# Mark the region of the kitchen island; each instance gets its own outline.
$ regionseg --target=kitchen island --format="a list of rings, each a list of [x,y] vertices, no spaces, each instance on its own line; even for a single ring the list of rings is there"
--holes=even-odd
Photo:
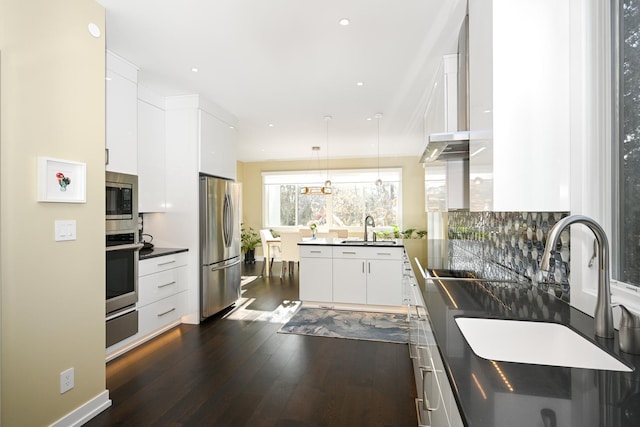
[[[322,305],[347,304],[388,307],[403,305],[403,298],[401,285],[404,248],[401,238],[366,242],[359,239],[319,238],[317,239],[307,239],[299,243],[300,255],[300,278],[299,285],[300,299],[305,302],[318,303]]]
[[[527,282],[456,280],[440,280],[433,278],[420,283],[419,288],[427,312],[428,326],[435,340],[446,378],[451,386],[453,401],[465,425],[494,427],[507,426],[596,426],[619,427],[640,425],[640,357],[620,352],[618,348],[618,332],[610,341],[594,337],[593,318]],[[563,324],[580,333],[632,368],[632,372],[613,371],[493,361],[475,355],[456,323],[456,317],[478,317],[553,322]],[[429,265],[439,267],[429,270],[432,276],[455,276],[459,271],[447,271],[447,261],[430,258]]]

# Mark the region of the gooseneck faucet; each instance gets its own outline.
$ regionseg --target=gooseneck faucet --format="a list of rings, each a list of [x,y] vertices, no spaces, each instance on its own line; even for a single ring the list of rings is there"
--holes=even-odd
[[[368,225],[370,225],[375,228],[375,222],[372,216],[368,214],[365,218],[364,225],[364,242],[368,241]],[[375,232],[376,231],[372,232],[372,240],[376,242],[376,236]]]
[[[588,227],[595,236],[598,246],[598,267],[599,273],[598,280],[597,299],[594,317],[595,319],[595,335],[604,338],[614,338],[614,332],[610,289],[609,266],[609,244],[605,232],[600,225],[590,218],[582,215],[571,215],[560,220],[550,229],[539,269],[549,271],[551,252],[555,249],[558,240],[563,230],[567,227],[576,223],[580,223]]]

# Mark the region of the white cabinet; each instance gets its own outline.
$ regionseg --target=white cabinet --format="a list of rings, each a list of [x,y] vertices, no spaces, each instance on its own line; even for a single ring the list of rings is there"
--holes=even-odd
[[[138,332],[134,335],[107,348],[106,352],[108,360],[136,346],[145,342],[171,328],[181,323],[183,315],[187,313],[188,276],[187,267],[187,252],[183,252],[138,261],[138,301],[136,305],[138,313]]]
[[[376,247],[338,246],[333,248],[333,290],[334,302],[376,305],[401,305],[403,301],[401,285],[402,271],[402,261],[403,247]]]
[[[364,259],[353,259],[340,257],[333,259],[332,267],[333,275],[333,301],[340,303],[365,304],[367,301],[367,288],[366,265],[367,261]],[[342,252],[350,252],[348,251],[339,251]]]
[[[138,309],[139,313],[139,335],[146,336],[167,327],[180,320],[181,316],[186,313],[187,271],[187,261],[186,252],[147,259],[139,261],[139,281],[138,285],[139,293]]]
[[[404,274],[402,284],[404,288],[405,302],[408,306],[409,327],[409,356],[413,364],[417,395],[415,405],[419,426],[442,427],[462,427],[463,423],[431,328],[428,315],[421,291],[412,269],[409,258],[404,257]]]
[[[235,179],[237,174],[237,170],[236,161],[237,157],[236,150],[236,132],[235,127],[231,126],[208,112],[200,110],[200,172],[231,179]]]
[[[166,212],[166,206],[166,143],[164,98],[141,86],[139,88],[137,105],[138,113],[138,198],[139,213],[155,212]]]
[[[470,157],[469,165],[470,181],[470,209],[474,211],[568,211],[570,207],[569,193],[570,123],[570,97],[571,93],[570,68],[570,2],[560,2],[553,0],[469,0]]]
[[[136,175],[138,174],[137,163],[137,67],[107,50],[106,61],[106,147],[105,162],[107,171],[119,172]]]
[[[402,286],[402,258],[404,250],[403,246],[393,247],[382,246],[374,247],[363,247],[342,245],[334,246],[315,245],[300,245],[300,268],[299,293],[301,301],[330,302],[349,304],[388,305],[396,306],[403,304],[404,298]]]
[[[299,297],[301,301],[329,302],[333,301],[332,274],[332,251],[330,247],[326,246],[299,246],[300,254],[299,289]]]

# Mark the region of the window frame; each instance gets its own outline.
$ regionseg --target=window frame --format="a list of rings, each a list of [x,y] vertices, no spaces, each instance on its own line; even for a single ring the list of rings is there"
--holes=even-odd
[[[616,151],[614,141],[618,141],[616,121],[618,112],[616,62],[616,37],[612,31],[617,27],[615,11],[619,8],[618,0],[611,3],[597,0],[571,0],[570,30],[571,34],[571,163],[571,213],[585,215],[593,218],[601,224],[609,237],[610,251],[610,265],[614,266],[615,249],[618,243],[619,224],[615,216],[616,207],[617,175]],[[593,253],[594,235],[584,226],[576,225],[571,227],[571,305],[593,317],[597,296],[598,268],[588,266]],[[640,289],[611,278],[612,300],[625,305],[634,311],[640,312]],[[619,322],[620,310],[613,310],[615,325]]]
[[[264,171],[261,173],[262,197],[262,221],[265,227],[278,230],[288,230],[297,229],[302,225],[287,226],[270,224],[267,205],[268,201],[266,186],[270,184],[265,183],[270,176],[284,176],[288,175],[293,176],[299,175],[309,177],[309,180],[303,184],[318,186],[322,186],[326,178],[330,178],[334,184],[356,182],[361,183],[370,182],[374,185],[375,177],[380,176],[385,181],[384,177],[390,175],[396,177],[393,181],[398,183],[397,194],[397,198],[398,202],[397,207],[397,225],[402,231],[403,213],[402,215],[403,199],[403,169],[400,167],[388,167],[384,168],[358,168],[334,169],[327,171],[292,170],[278,171]],[[340,179],[340,175],[345,176],[371,175],[374,179],[365,179],[350,181]],[[345,228],[350,231],[356,232],[364,230],[364,226],[348,226],[328,225],[327,228]],[[325,196],[330,198],[327,211],[330,211],[332,204],[332,196]],[[295,182],[296,185],[300,185],[300,182]],[[284,184],[284,182],[276,184]]]

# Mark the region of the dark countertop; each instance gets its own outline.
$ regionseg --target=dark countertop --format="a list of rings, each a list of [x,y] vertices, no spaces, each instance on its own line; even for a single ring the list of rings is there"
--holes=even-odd
[[[371,241],[364,243],[362,239],[358,238],[319,238],[313,239],[307,238],[297,244],[299,245],[310,245],[333,246],[347,246],[370,247],[403,247],[403,239],[380,239],[375,242]]]
[[[147,249],[141,249],[139,255],[139,260],[143,260],[163,256],[174,254],[177,253],[186,252],[189,250],[186,248],[161,248],[155,247],[149,250]]]
[[[420,285],[427,307],[432,327],[462,417],[467,426],[506,427],[541,427],[545,425],[541,413],[542,409],[552,409],[557,423],[548,425],[581,427],[600,426],[613,427],[640,426],[640,357],[622,353],[618,349],[618,334],[611,340],[596,339],[593,332],[593,318],[527,283],[518,283],[427,280]],[[474,354],[454,321],[456,316],[504,318],[528,320],[541,320],[566,324],[637,369],[630,373],[501,362],[496,362],[502,372],[498,371],[493,363]]]

